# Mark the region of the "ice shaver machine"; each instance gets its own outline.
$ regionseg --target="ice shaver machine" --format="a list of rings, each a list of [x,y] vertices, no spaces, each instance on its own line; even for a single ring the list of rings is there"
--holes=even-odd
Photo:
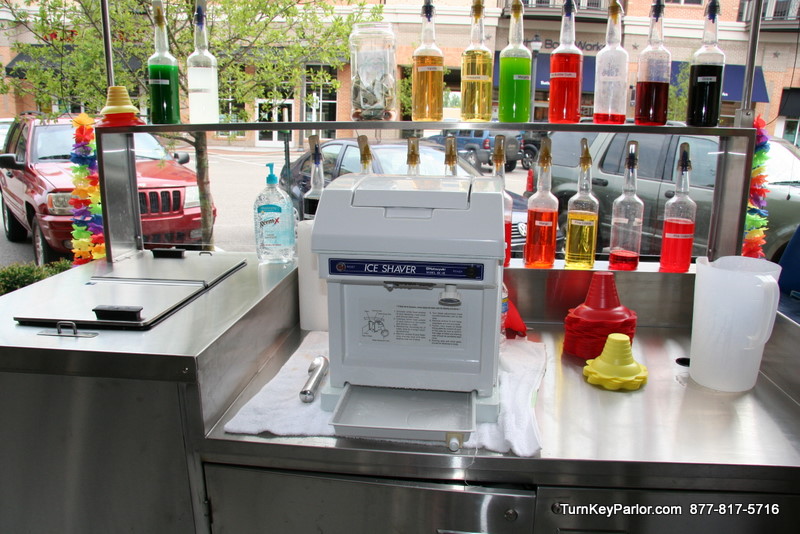
[[[500,302],[504,253],[502,182],[496,178],[472,177],[419,177],[376,175],[350,175],[338,178],[325,189],[315,218],[311,249],[319,255],[320,276],[328,280],[330,383],[322,390],[322,409],[334,412],[332,420],[337,435],[361,437],[442,441],[456,451],[475,429],[476,422],[495,422],[499,412],[498,378]]]

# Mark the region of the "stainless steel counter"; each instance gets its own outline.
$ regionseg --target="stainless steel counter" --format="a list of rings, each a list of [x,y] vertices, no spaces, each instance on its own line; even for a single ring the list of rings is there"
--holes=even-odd
[[[383,513],[407,517],[411,506],[426,510],[406,531],[417,531],[455,510],[494,510],[491,521],[479,513],[468,522],[449,521],[444,531],[549,532],[564,527],[589,531],[601,525],[563,517],[563,503],[615,502],[685,504],[704,498],[710,502],[775,502],[782,508],[778,523],[758,523],[776,533],[800,520],[800,375],[796,347],[800,345],[800,326],[780,315],[754,390],[740,394],[717,393],[694,384],[676,359],[687,356],[693,275],[662,276],[658,273],[621,273],[616,280],[623,302],[644,316],[633,346],[635,357],[649,367],[649,382],[638,392],[611,392],[586,384],[581,372],[583,361],[561,354],[562,328],[554,310],[579,303],[589,279],[581,272],[508,269],[505,280],[530,329],[529,338],[547,345],[547,371],[532,408],[540,425],[543,449],[537,458],[524,458],[475,449],[452,453],[443,446],[329,437],[242,436],[224,433],[223,425],[276,374],[306,334],[297,327],[297,275],[292,267],[258,268],[252,255],[241,255],[247,265],[147,332],[102,330],[94,338],[40,336],[43,327],[17,325],[11,318],[19,308],[53,299],[77,298],[95,266],[76,269],[0,298],[0,399],[4,404],[0,425],[17,439],[0,444],[0,471],[14,475],[0,478],[0,497],[19,513],[0,515],[0,529],[12,531],[33,518],[42,532],[71,519],[64,532],[96,531],[121,519],[143,532],[208,532],[241,525],[243,512],[253,531],[287,515],[294,521],[315,521],[299,509],[308,495],[337,495],[322,505],[359,517],[361,505],[371,499],[369,521],[378,521]],[[610,522],[602,528],[623,532],[632,525]],[[732,526],[728,532],[748,532],[747,521]],[[116,503],[97,513],[94,502]],[[661,532],[651,524],[632,531]],[[375,531],[345,523],[352,532]],[[664,523],[688,533],[682,523]],[[659,317],[674,327],[657,327]],[[34,512],[41,504],[49,510],[43,515]],[[31,490],[19,491],[19,479]],[[75,483],[83,490],[74,496]]]
[[[547,371],[532,409],[540,426],[543,447],[538,458],[523,458],[480,450],[453,454],[440,445],[425,446],[331,437],[301,438],[225,434],[223,426],[280,368],[275,361],[257,376],[208,435],[203,444],[203,456],[208,461],[254,465],[277,468],[411,478],[428,478],[475,483],[501,483],[710,490],[723,491],[760,491],[800,493],[800,406],[763,374],[752,392],[737,394],[720,393],[698,386],[688,376],[688,369],[675,361],[687,356],[689,337],[685,329],[639,328],[633,347],[635,358],[649,367],[649,381],[640,391],[612,392],[587,384],[582,374],[582,359],[561,355],[562,329],[559,325],[530,325],[529,339],[546,344],[548,355]],[[288,357],[301,339],[302,332],[296,332],[281,349],[279,358]]]

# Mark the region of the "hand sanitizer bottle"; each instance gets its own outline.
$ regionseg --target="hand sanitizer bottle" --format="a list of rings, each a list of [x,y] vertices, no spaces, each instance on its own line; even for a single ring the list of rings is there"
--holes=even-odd
[[[267,185],[258,196],[254,204],[254,219],[256,250],[260,263],[283,263],[294,262],[296,255],[296,224],[293,205],[288,195],[278,184],[278,177],[273,173],[274,163],[266,163],[269,171],[266,181]]]

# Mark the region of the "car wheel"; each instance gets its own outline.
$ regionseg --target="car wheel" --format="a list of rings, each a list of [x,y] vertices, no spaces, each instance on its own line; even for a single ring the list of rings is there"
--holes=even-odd
[[[46,240],[42,232],[37,219],[34,216],[31,227],[32,231],[32,238],[34,253],[34,260],[35,264],[41,266],[58,260],[63,256],[53,249]]]
[[[481,165],[475,150],[470,150],[465,156],[466,161],[477,170],[480,170]]]
[[[523,152],[523,157],[521,163],[523,169],[528,170],[533,167],[535,163],[538,156],[538,151],[534,148],[528,148],[526,147]]]
[[[3,196],[0,193],[0,209],[2,210],[3,226],[6,237],[10,242],[19,242],[24,241],[27,237],[27,230],[10,211],[4,200]]]
[[[516,168],[517,162],[518,161],[507,161],[505,164],[505,171],[507,172],[511,172]]]

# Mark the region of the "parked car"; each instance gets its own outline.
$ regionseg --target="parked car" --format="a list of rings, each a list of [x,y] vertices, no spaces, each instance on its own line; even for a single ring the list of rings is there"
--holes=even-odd
[[[359,148],[356,139],[337,139],[321,143],[320,147],[326,183],[344,174],[360,172],[361,168]],[[287,167],[282,168],[280,176],[281,185],[289,194],[294,204],[298,217],[302,218],[302,196],[309,190],[312,164],[311,154],[308,150]],[[407,143],[398,141],[371,145],[374,172],[378,174],[407,174],[406,160]],[[527,201],[521,195],[508,191],[513,200],[512,237],[512,256],[521,258],[525,241],[527,217]],[[441,176],[444,171],[444,148],[438,145],[420,141],[420,175]],[[481,175],[480,171],[463,158],[459,157],[457,171],[460,176]]]
[[[504,135],[506,139],[506,156],[505,171],[510,172],[515,169],[518,161],[522,160],[524,154],[520,149],[520,131],[460,130],[449,130],[444,130],[439,134],[422,138],[426,141],[444,146],[446,137],[452,134],[456,139],[457,150],[473,167],[480,169],[481,165],[491,165],[491,159],[495,144],[495,135]]]
[[[522,153],[522,157],[520,163],[526,171],[536,164],[541,144],[541,139],[547,136],[547,132],[537,131],[523,131],[518,135]]]
[[[39,264],[48,263],[68,254],[72,247],[72,209],[69,202],[73,188],[70,158],[73,142],[73,130],[69,118],[46,122],[34,114],[23,114],[11,125],[0,159],[0,199],[5,235],[11,241],[24,241],[30,231],[32,238],[35,262]],[[139,187],[139,201],[145,246],[188,246],[201,244],[202,236],[199,190],[194,172],[182,165],[190,160],[187,153],[176,153],[171,156],[154,136],[148,133],[136,133],[134,137],[136,164]]]
[[[598,252],[609,245],[612,202],[621,194],[624,181],[625,150],[629,140],[639,141],[638,194],[645,204],[641,251],[642,255],[659,255],[665,203],[673,196],[677,176],[676,159],[680,144],[687,141],[690,145],[692,166],[690,195],[697,204],[694,250],[693,255],[706,255],[710,218],[716,177],[719,143],[718,138],[688,134],[665,134],[570,132],[551,132],[552,148],[552,182],[553,192],[559,200],[559,225],[563,228],[566,221],[566,208],[569,198],[576,192],[579,169],[580,141],[583,136],[588,140],[593,160],[592,173],[593,192],[600,202]],[[767,166],[770,193],[768,194],[769,228],[763,250],[768,260],[777,261],[800,222],[800,151],[783,140],[772,139]]]

